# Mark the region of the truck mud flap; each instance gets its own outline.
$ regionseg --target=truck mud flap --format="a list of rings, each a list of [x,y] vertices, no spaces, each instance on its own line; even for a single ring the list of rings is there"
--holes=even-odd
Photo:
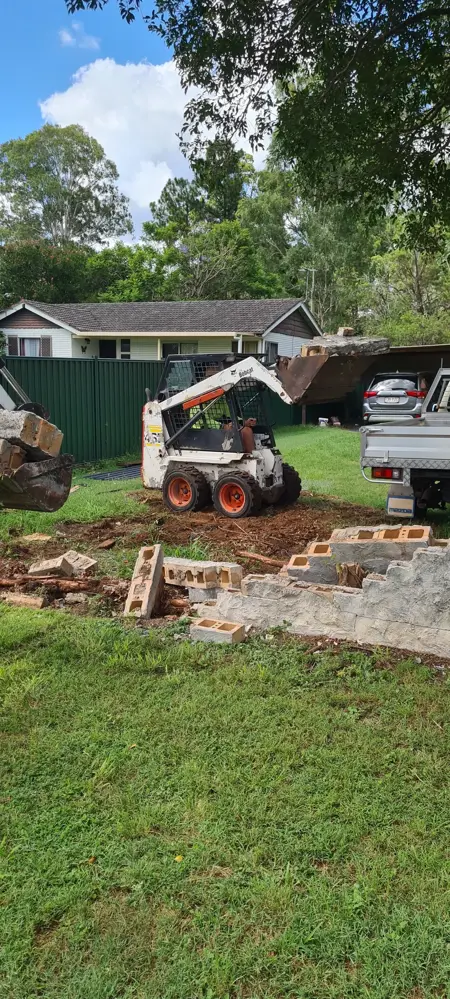
[[[15,471],[0,477],[0,507],[22,510],[32,510],[40,512],[54,512],[60,509],[67,500],[71,488],[74,459],[72,455],[63,455],[58,457],[36,462],[26,462]]]

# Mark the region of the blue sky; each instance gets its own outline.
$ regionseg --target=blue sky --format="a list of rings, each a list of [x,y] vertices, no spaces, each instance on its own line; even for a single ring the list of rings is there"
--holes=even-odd
[[[161,40],[149,32],[141,18],[129,26],[121,20],[116,0],[111,0],[103,11],[83,12],[70,18],[63,0],[0,0],[1,23],[3,98],[0,119],[0,143],[22,136],[48,122],[62,126],[79,124],[100,142],[106,153],[118,166],[120,187],[130,200],[135,226],[135,236],[139,239],[142,221],[149,217],[149,203],[157,199],[165,183],[173,176],[189,176],[188,164],[179,149],[179,138],[187,98],[182,89],[177,69]],[[241,147],[249,149],[248,144],[240,140]]]
[[[168,58],[168,51],[160,40],[147,30],[141,19],[129,27],[120,19],[117,3],[112,0],[102,12],[85,12],[75,17],[69,17],[63,0],[1,0],[2,52],[2,78],[9,83],[7,100],[3,100],[0,121],[0,142],[22,135],[43,124],[38,103],[57,91],[66,89],[74,72],[94,58],[109,56],[119,63],[147,61],[163,64]],[[67,31],[77,38],[72,25],[80,23],[86,35],[98,40],[98,49],[79,47],[80,41],[75,45],[61,45],[59,31]]]

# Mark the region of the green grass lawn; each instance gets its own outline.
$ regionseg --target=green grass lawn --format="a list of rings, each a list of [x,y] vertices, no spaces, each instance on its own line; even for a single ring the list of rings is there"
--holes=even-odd
[[[387,668],[386,653],[308,647],[277,634],[230,649],[191,644],[174,636],[183,625],[143,636],[118,624],[56,614],[0,609],[2,880],[0,994],[8,999],[311,999],[434,999],[450,994],[449,897],[448,686],[412,657]]]
[[[276,441],[286,461],[298,469],[301,475],[304,489],[323,495],[331,495],[352,503],[376,507],[385,507],[387,488],[382,485],[369,483],[363,478],[359,464],[360,450],[360,433],[340,429],[296,426],[281,428],[276,431]]]

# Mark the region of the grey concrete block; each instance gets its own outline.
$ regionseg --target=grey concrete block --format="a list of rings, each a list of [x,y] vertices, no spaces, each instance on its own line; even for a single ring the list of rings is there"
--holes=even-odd
[[[288,576],[292,579],[308,582],[326,583],[333,584],[337,583],[337,562],[331,555],[325,554],[306,554],[302,555],[293,555],[286,568]]]
[[[189,587],[188,592],[188,598],[191,603],[198,603],[206,601],[215,601],[218,593],[218,588],[210,588],[206,589],[194,587]]]

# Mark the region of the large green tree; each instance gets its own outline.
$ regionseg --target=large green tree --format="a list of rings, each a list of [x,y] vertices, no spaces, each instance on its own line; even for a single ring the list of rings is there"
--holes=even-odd
[[[174,178],[167,182],[157,202],[152,202],[150,206],[152,214],[153,225],[158,228],[173,224],[180,235],[189,231],[192,225],[201,222],[219,223],[233,220],[249,185],[254,177],[254,169],[252,157],[240,150],[236,149],[230,140],[215,139],[207,143],[203,155],[191,158],[192,179]],[[146,235],[151,237],[151,229],[147,222],[143,227]]]
[[[55,246],[44,240],[28,240],[19,242],[9,242],[0,247],[0,307],[7,307],[23,298],[40,300],[45,302],[82,301],[89,298],[91,285],[88,268],[90,250],[73,244],[66,244],[60,247]]]
[[[0,234],[4,240],[33,238],[48,239],[57,246],[76,242],[86,245],[101,244],[114,237],[133,230],[127,199],[117,187],[118,174],[115,164],[107,158],[101,145],[78,125],[72,125],[62,128],[52,125],[46,125],[22,139],[10,140],[0,146]]]
[[[417,243],[427,244],[442,224],[450,222],[449,110],[450,104],[450,10],[447,0],[290,0],[278,4],[270,0],[208,0],[103,0],[65,0],[69,11],[104,8],[108,2],[117,2],[125,21],[143,13],[152,29],[159,33],[173,50],[185,85],[193,84],[201,90],[188,107],[187,124],[197,130],[217,122],[227,135],[245,129],[249,106],[256,110],[256,137],[276,122],[282,154],[301,166],[304,179],[334,201],[337,194],[349,204],[359,204],[362,198],[376,207],[395,197],[409,212],[410,237]]]

